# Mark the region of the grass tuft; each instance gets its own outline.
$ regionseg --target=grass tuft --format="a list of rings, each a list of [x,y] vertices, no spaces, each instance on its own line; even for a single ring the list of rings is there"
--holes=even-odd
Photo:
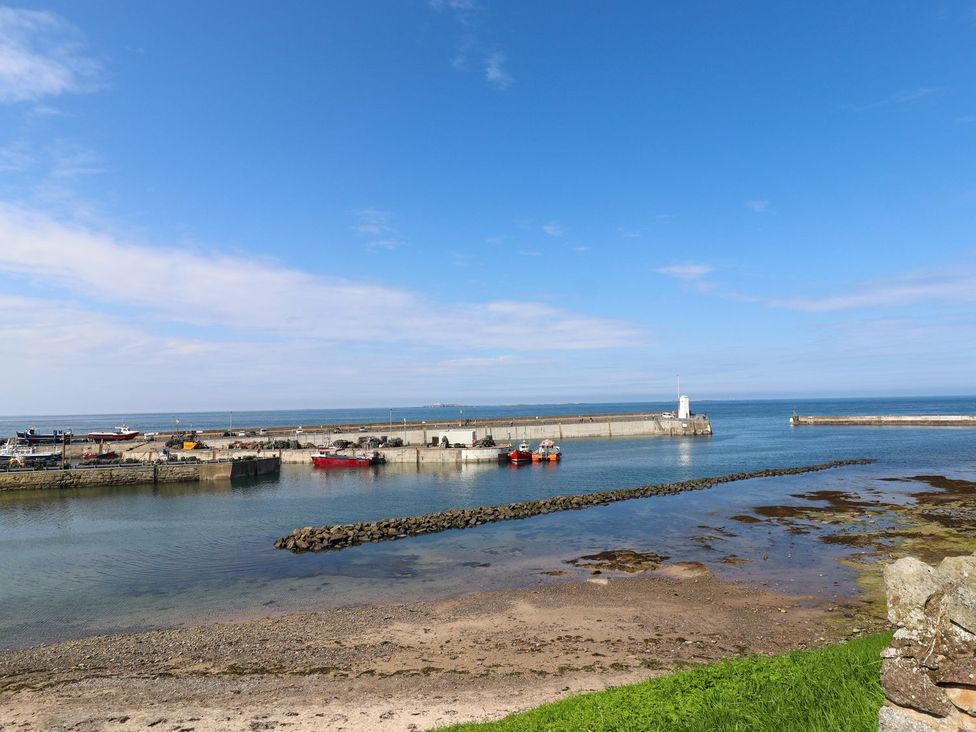
[[[572,697],[494,722],[451,726],[451,732],[563,731],[572,730],[591,732],[705,731],[834,732],[875,732],[883,697],[880,685],[880,652],[890,642],[890,634],[879,634],[816,650],[795,652],[773,657],[753,657],[731,660],[659,677],[640,683]]]

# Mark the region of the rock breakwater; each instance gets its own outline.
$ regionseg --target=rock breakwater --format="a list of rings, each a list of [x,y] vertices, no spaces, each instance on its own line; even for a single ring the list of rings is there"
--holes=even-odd
[[[415,516],[381,519],[376,521],[300,528],[274,541],[274,547],[298,553],[337,550],[365,543],[398,539],[456,529],[462,529],[495,522],[528,518],[533,516],[568,510],[578,510],[625,500],[675,494],[687,491],[707,489],[719,484],[757,478],[794,475],[847,466],[871,464],[872,460],[860,459],[833,461],[816,465],[762,470],[662,484],[542,499],[508,504],[451,510]]]

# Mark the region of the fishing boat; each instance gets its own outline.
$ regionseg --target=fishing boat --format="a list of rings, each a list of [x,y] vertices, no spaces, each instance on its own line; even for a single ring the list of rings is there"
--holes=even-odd
[[[87,436],[89,440],[96,441],[117,441],[132,440],[141,433],[135,430],[131,430],[126,423],[116,427],[114,431],[110,432],[90,432]]]
[[[25,445],[33,445],[70,443],[73,433],[70,431],[55,430],[50,433],[38,433],[35,427],[31,426],[25,430],[16,432],[18,443]]]
[[[21,444],[15,439],[9,439],[4,445],[0,446],[0,465],[5,464],[22,467],[32,463],[43,462],[59,458],[60,453],[52,451],[38,451],[35,446]]]
[[[114,460],[119,457],[117,453],[113,451],[102,452],[98,452],[91,450],[86,450],[81,456],[82,462],[88,464],[97,462],[100,460]]]
[[[531,450],[527,442],[521,442],[519,446],[508,453],[509,461],[514,464],[531,463],[533,459]]]
[[[556,445],[552,439],[545,439],[540,442],[538,449],[532,453],[532,458],[533,462],[558,462],[562,456],[560,447]]]
[[[323,448],[310,456],[314,467],[329,468],[346,468],[367,467],[384,463],[386,459],[377,451],[352,453],[327,448]]]

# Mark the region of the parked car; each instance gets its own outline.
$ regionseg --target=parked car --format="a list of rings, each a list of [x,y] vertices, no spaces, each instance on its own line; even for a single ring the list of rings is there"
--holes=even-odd
[[[258,430],[258,435],[261,436],[266,436],[268,433],[266,429],[263,428]]]

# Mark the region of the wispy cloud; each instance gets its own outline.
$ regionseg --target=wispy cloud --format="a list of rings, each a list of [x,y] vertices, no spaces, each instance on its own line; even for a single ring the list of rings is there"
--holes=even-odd
[[[851,292],[815,297],[776,299],[769,300],[769,306],[809,312],[828,312],[869,308],[891,308],[927,302],[956,303],[976,303],[976,273],[969,272],[943,275],[911,274],[862,288]]]
[[[681,263],[658,268],[656,272],[676,279],[686,287],[701,292],[711,292],[717,286],[706,278],[715,270],[711,265],[696,263]]]
[[[709,265],[701,264],[676,264],[658,268],[656,272],[682,280],[698,280],[708,275],[714,271],[714,268]]]
[[[745,202],[745,207],[756,213],[764,213],[768,212],[770,202],[765,199],[755,199]]]
[[[103,172],[101,157],[93,150],[79,146],[60,143],[49,149],[48,153],[51,161],[50,177],[57,179],[77,178],[82,176],[99,174]]]
[[[470,22],[472,15],[480,9],[480,4],[475,0],[429,0],[428,6],[437,11],[450,11],[454,13],[458,20],[465,23]]]
[[[884,98],[866,103],[845,105],[844,108],[851,111],[860,112],[882,108],[913,104],[937,94],[943,90],[939,87],[918,87],[916,88],[900,90]]]
[[[372,208],[365,208],[354,211],[353,215],[357,222],[350,227],[357,235],[370,240],[366,243],[366,247],[369,251],[390,250],[400,247],[404,244],[403,240],[397,236],[397,230],[392,224],[394,217],[393,212]]]
[[[0,103],[29,102],[66,93],[88,92],[101,87],[101,68],[97,61],[84,53],[84,44],[79,30],[60,16],[51,12],[0,7]]]
[[[330,274],[313,274],[272,261],[238,257],[197,246],[194,250],[178,251],[128,243],[108,234],[58,222],[39,212],[0,204],[0,273],[20,277],[47,288],[58,288],[95,304],[124,308],[166,322],[263,334],[261,338],[310,337],[329,342],[374,343],[379,342],[476,349],[510,346],[510,314],[520,311],[548,324],[544,333],[521,344],[524,351],[577,350],[627,346],[644,340],[640,329],[631,323],[589,316],[533,302],[494,301],[467,303],[444,303],[413,291]],[[316,331],[309,328],[309,317],[326,315],[356,327]],[[258,293],[261,318],[256,321],[243,315],[242,299],[252,300]],[[574,338],[563,337],[574,330]]]
[[[557,222],[551,221],[541,227],[545,234],[551,237],[562,237],[566,232],[566,228]]]
[[[617,227],[617,233],[622,237],[626,239],[637,239],[641,237],[641,232],[636,229],[624,227]]]
[[[456,69],[461,70],[467,69],[470,61],[471,56],[477,46],[477,37],[471,33],[465,33],[462,37],[455,53],[450,60],[451,65]]]
[[[29,169],[34,163],[34,158],[25,145],[21,144],[12,144],[5,147],[0,147],[0,172],[19,172]]]
[[[375,250],[379,249],[392,250],[401,246],[403,242],[397,239],[381,239],[377,240],[371,241],[366,246],[371,250]]]
[[[365,208],[354,211],[353,214],[358,222],[350,228],[360,234],[369,235],[377,235],[387,233],[393,230],[391,226],[393,215],[391,212],[372,208]]]
[[[485,58],[484,72],[486,80],[498,89],[502,90],[506,89],[515,81],[505,68],[506,60],[505,54],[496,51]]]

